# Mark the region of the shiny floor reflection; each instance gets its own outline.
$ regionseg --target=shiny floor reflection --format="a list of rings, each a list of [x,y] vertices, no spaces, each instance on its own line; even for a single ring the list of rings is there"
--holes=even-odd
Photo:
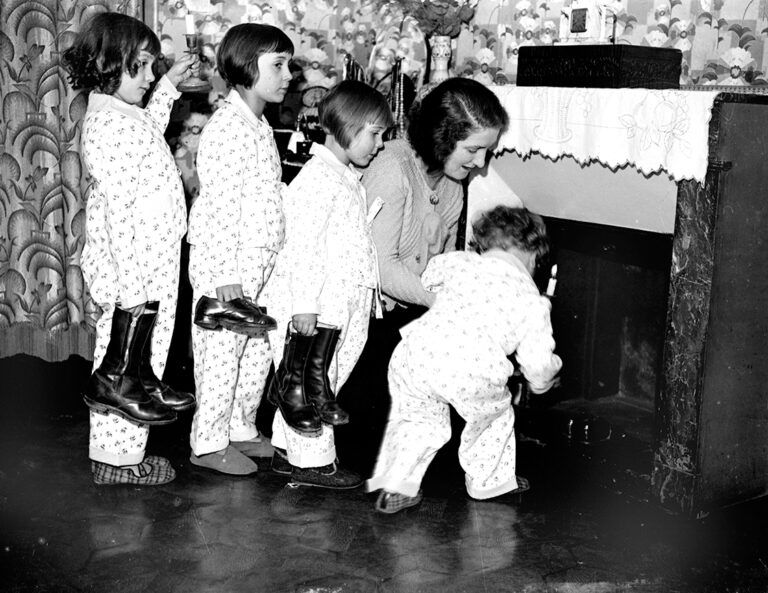
[[[420,506],[390,517],[373,512],[373,495],[358,490],[339,492],[292,486],[262,463],[256,477],[231,478],[196,469],[188,464],[188,417],[172,426],[153,429],[150,452],[168,456],[179,470],[177,480],[163,487],[96,487],[91,482],[87,457],[87,415],[73,394],[61,393],[76,383],[84,365],[72,368],[16,357],[0,361],[3,401],[7,403],[0,424],[0,592],[213,592],[218,593],[443,592],[727,592],[768,590],[768,502],[757,501],[710,515],[702,521],[688,521],[662,513],[645,499],[643,448],[619,438],[599,448],[521,437],[519,447],[520,473],[530,478],[533,490],[520,497],[509,496],[486,502],[468,500],[452,446],[441,453],[425,479],[425,500]],[[351,464],[366,465],[359,453],[368,449],[347,444],[339,454]]]

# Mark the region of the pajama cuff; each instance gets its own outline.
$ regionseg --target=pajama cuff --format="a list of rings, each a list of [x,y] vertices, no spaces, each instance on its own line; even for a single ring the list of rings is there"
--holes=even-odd
[[[315,299],[307,299],[305,300],[297,300],[293,301],[292,306],[292,315],[310,313],[315,314],[319,314],[320,309],[319,302]]]
[[[143,450],[139,452],[128,454],[119,454],[92,447],[89,447],[89,458],[94,461],[103,463],[114,466],[124,466],[140,464],[144,459],[145,455],[145,451]]]
[[[377,490],[383,489],[387,491],[402,494],[411,497],[415,497],[419,493],[420,487],[420,483],[398,480],[381,476],[374,476],[367,480],[365,488],[366,492],[373,492]]]
[[[496,497],[505,494],[514,490],[519,486],[516,478],[515,478],[503,484],[490,489],[474,488],[471,483],[470,478],[466,475],[465,480],[466,490],[471,498],[479,500],[483,500]]]
[[[222,274],[215,277],[214,285],[216,288],[225,286],[238,285],[242,285],[242,281],[240,275],[236,273],[232,274]],[[216,293],[215,288],[212,296],[216,297]]]
[[[143,292],[138,292],[126,298],[126,297],[121,298],[117,304],[121,309],[126,310],[140,305],[148,302],[148,296]]]
[[[211,440],[200,442],[195,438],[191,437],[190,439],[191,449],[192,453],[196,456],[200,456],[221,451],[227,448],[229,444],[229,440],[225,437],[223,437],[218,440]]]
[[[237,430],[230,428],[229,433],[229,442],[239,442],[248,441],[258,436],[259,436],[259,432],[255,425],[253,425],[246,427],[242,427]]]

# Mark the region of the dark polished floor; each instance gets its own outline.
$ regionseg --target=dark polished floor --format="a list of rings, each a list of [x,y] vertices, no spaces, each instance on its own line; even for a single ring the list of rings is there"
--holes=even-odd
[[[178,469],[178,479],[164,487],[96,487],[91,483],[87,455],[87,414],[76,394],[90,364],[78,358],[56,364],[22,356],[0,360],[0,389],[3,405],[0,427],[0,592],[180,592],[184,593],[479,592],[763,592],[768,591],[768,501],[753,501],[694,521],[668,515],[646,500],[650,449],[619,430],[607,441],[590,445],[571,442],[539,416],[520,418],[519,472],[532,480],[530,493],[483,502],[467,499],[453,443],[440,453],[425,479],[425,501],[418,507],[390,517],[372,512],[373,495],[357,490],[341,492],[291,487],[265,464],[254,478],[232,478],[201,471],[188,464],[188,417],[171,426],[153,429],[148,450],[170,457]],[[344,439],[339,454],[347,464],[365,468],[373,443],[361,443],[368,431]]]

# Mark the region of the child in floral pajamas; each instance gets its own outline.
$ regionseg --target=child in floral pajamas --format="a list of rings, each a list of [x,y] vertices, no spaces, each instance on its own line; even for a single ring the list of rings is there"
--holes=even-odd
[[[119,13],[101,13],[90,20],[63,57],[73,87],[91,90],[81,136],[82,155],[93,182],[86,209],[86,240],[82,256],[82,270],[92,296],[104,312],[97,322],[94,373],[85,398],[90,408],[89,455],[96,484],[122,484],[155,485],[170,482],[176,474],[166,459],[155,456],[144,457],[150,424],[172,422],[176,413],[164,404],[173,403],[176,410],[194,406],[193,396],[170,391],[151,377],[161,400],[170,393],[175,401],[151,402],[143,382],[153,371],[161,377],[167,359],[174,323],[178,286],[180,243],[186,229],[186,206],[179,174],[164,135],[173,103],[181,95],[174,86],[193,73],[194,56],[182,56],[157,85],[145,109],[140,106],[153,79],[152,63],[161,50],[158,38],[144,23]],[[138,366],[148,363],[151,355],[151,368],[142,367],[143,379],[139,380]]]
[[[374,474],[367,484],[368,491],[382,490],[375,505],[378,511],[391,514],[421,501],[420,483],[435,454],[450,438],[449,404],[466,420],[459,447],[459,460],[465,472],[466,489],[472,498],[485,499],[529,488],[526,480],[516,476],[516,450],[512,402],[507,383],[515,368],[509,358],[513,353],[533,393],[542,393],[551,388],[561,367],[561,359],[555,354],[550,317],[550,301],[540,294],[532,278],[537,260],[549,251],[542,218],[525,210],[501,206],[483,214],[472,226],[476,253],[461,251],[433,257],[421,278],[426,289],[436,293],[435,303],[427,313],[401,330],[403,338],[390,360],[388,378],[393,403]]]
[[[376,211],[368,212],[365,191],[355,166],[366,167],[383,145],[382,135],[394,122],[385,98],[379,92],[362,82],[343,81],[330,90],[318,106],[319,121],[326,134],[325,145],[312,145],[312,157],[285,191],[286,243],[278,258],[273,277],[263,296],[269,312],[279,322],[272,340],[279,377],[284,369],[303,365],[291,349],[284,351],[282,338],[289,323],[294,333],[288,339],[308,343],[307,364],[295,369],[294,379],[304,385],[293,385],[299,398],[303,390],[306,397],[301,409],[318,415],[305,420],[305,433],[293,429],[289,410],[283,401],[274,419],[272,443],[276,450],[273,460],[273,470],[291,475],[294,483],[333,488],[350,488],[362,484],[360,476],[337,465],[332,425],[345,424],[349,418],[335,400],[335,394],[349,376],[363,349],[378,283],[377,262],[369,223]],[[327,390],[319,399],[313,395],[312,360],[317,363],[319,374],[328,374]],[[291,388],[289,376],[281,381],[283,390]]]
[[[284,221],[281,198],[281,167],[272,129],[263,116],[265,105],[283,101],[292,77],[289,67],[293,52],[292,42],[282,31],[272,26],[249,23],[235,26],[228,30],[219,47],[217,61],[219,72],[232,89],[202,131],[197,161],[201,190],[190,212],[188,241],[191,245],[189,275],[193,290],[193,303],[206,296],[226,301],[247,297],[255,302],[268,280],[284,238]],[[256,472],[258,466],[247,455],[257,456],[261,438],[255,425],[255,419],[272,357],[266,331],[250,336],[228,331],[211,331],[193,325],[192,332],[195,382],[199,404],[193,420],[190,441],[192,451],[191,464],[227,474],[246,475]]]

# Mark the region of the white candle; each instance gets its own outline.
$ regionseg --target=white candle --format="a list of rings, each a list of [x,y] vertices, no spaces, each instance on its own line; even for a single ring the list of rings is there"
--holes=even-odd
[[[551,274],[546,290],[546,296],[553,297],[555,289],[557,280],[556,281],[557,273],[557,266],[556,264],[551,267]]]
[[[185,17],[186,30],[186,34],[190,35],[194,35],[196,33],[195,26],[194,16],[191,14],[187,14]]]

